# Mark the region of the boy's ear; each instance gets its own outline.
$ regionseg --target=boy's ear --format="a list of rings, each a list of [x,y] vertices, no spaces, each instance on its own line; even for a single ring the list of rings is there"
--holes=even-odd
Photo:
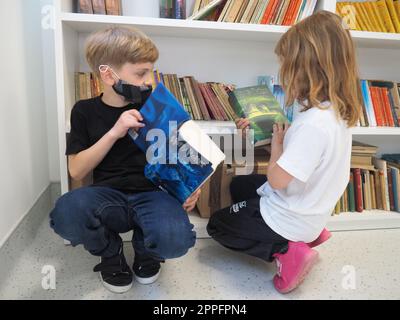
[[[111,70],[108,70],[104,72],[100,72],[100,76],[102,80],[105,84],[109,86],[113,86],[115,83],[115,79],[113,75]]]

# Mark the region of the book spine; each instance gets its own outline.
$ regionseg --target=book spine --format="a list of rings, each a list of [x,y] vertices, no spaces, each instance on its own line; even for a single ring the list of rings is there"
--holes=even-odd
[[[362,185],[361,171],[359,168],[355,168],[354,171],[354,177],[355,189],[355,193],[356,211],[358,212],[362,212],[363,210],[363,204]]]
[[[375,87],[369,86],[369,89],[372,102],[372,105],[374,109],[376,117],[377,126],[384,126],[384,123],[382,114],[381,109],[379,105],[379,101],[377,96],[377,92]]]
[[[383,102],[385,107],[385,112],[387,116],[388,121],[388,125],[391,127],[393,127],[395,126],[390,104],[388,96],[388,89],[386,88],[381,88]]]
[[[349,208],[350,212],[355,212],[356,210],[355,205],[355,201],[354,184],[354,176],[352,171],[350,174],[350,178],[348,186],[349,204]]]
[[[393,189],[394,207],[394,211],[399,212],[399,205],[400,197],[399,199],[398,180],[398,175],[399,170],[395,168],[391,168],[392,182]]]
[[[377,209],[382,210],[383,210],[382,199],[382,194],[381,190],[379,173],[378,171],[374,171],[375,189],[376,199],[377,205]]]
[[[372,209],[377,209],[376,197],[375,190],[375,185],[374,176],[372,172],[369,172],[370,189],[372,202]]]
[[[394,99],[392,95],[392,93],[389,89],[388,94],[388,98],[391,109],[392,116],[394,124],[395,127],[399,127],[398,117],[395,104],[394,101]]]
[[[106,9],[105,0],[92,0],[93,8],[94,15],[95,14],[100,14],[105,15],[106,13]]]
[[[394,199],[393,188],[393,184],[391,170],[390,168],[387,168],[387,173],[388,187],[389,199],[390,207],[390,211],[394,211]]]
[[[93,14],[93,8],[91,0],[78,0],[78,13],[91,14]]]
[[[186,19],[186,0],[175,0],[175,19]]]

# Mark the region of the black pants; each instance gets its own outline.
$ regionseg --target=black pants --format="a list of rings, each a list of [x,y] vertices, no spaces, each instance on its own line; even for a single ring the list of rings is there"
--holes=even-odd
[[[207,231],[211,237],[225,247],[237,251],[253,256],[257,257],[269,262],[273,261],[273,254],[280,252],[286,252],[288,247],[288,240],[284,238],[275,232],[266,224],[261,215],[259,203],[261,197],[257,194],[256,190],[267,181],[266,175],[250,175],[248,176],[238,176],[233,179],[230,186],[230,192],[234,204],[230,207],[219,210],[212,215],[207,226]]]

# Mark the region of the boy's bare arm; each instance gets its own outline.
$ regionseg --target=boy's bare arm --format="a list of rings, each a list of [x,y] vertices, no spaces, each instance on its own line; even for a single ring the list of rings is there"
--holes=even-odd
[[[130,110],[123,113],[112,129],[105,134],[100,140],[91,147],[75,155],[70,155],[68,168],[71,177],[76,180],[81,180],[90,173],[93,169],[97,167],[107,154],[117,140],[125,136],[130,128],[137,129],[145,126],[140,121],[144,120],[137,110]]]
[[[271,144],[271,156],[270,161],[268,167],[268,174],[267,172],[268,181],[271,187],[278,190],[286,188],[292,180],[294,176],[292,176],[280,167],[277,163],[283,152],[283,140],[286,133],[290,126],[287,123],[283,126],[279,124],[275,124],[273,131],[273,136]]]

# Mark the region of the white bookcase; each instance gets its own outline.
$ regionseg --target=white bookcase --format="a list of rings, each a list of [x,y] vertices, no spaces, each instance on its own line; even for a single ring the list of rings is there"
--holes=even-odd
[[[281,36],[289,28],[284,26],[257,25],[164,19],[159,19],[158,0],[122,0],[124,16],[89,15],[73,13],[73,0],[55,0],[55,40],[59,149],[62,194],[68,192],[67,160],[65,156],[66,134],[69,129],[70,111],[74,104],[75,94],[74,73],[78,71],[90,71],[84,59],[84,43],[89,33],[112,25],[127,26],[139,28],[152,38],[160,50],[160,58],[155,67],[165,73],[176,73],[180,76],[193,75],[200,81],[216,81],[235,84],[239,86],[254,85],[259,75],[270,75],[277,74],[278,62],[274,54],[274,47]],[[400,82],[400,34],[392,34],[352,31],[358,52],[361,77],[367,79],[380,79]],[[375,211],[359,213],[345,213],[332,217],[328,227],[332,230],[352,230],[386,228],[400,228],[400,213],[392,212]],[[353,133],[355,139],[379,146],[379,153],[393,152],[400,153],[400,128],[354,128]],[[230,122],[200,121],[201,127],[210,134],[233,132],[234,124]],[[318,0],[317,10],[325,9],[334,12],[337,1],[327,0]],[[187,12],[191,11],[194,0],[187,0]]]

